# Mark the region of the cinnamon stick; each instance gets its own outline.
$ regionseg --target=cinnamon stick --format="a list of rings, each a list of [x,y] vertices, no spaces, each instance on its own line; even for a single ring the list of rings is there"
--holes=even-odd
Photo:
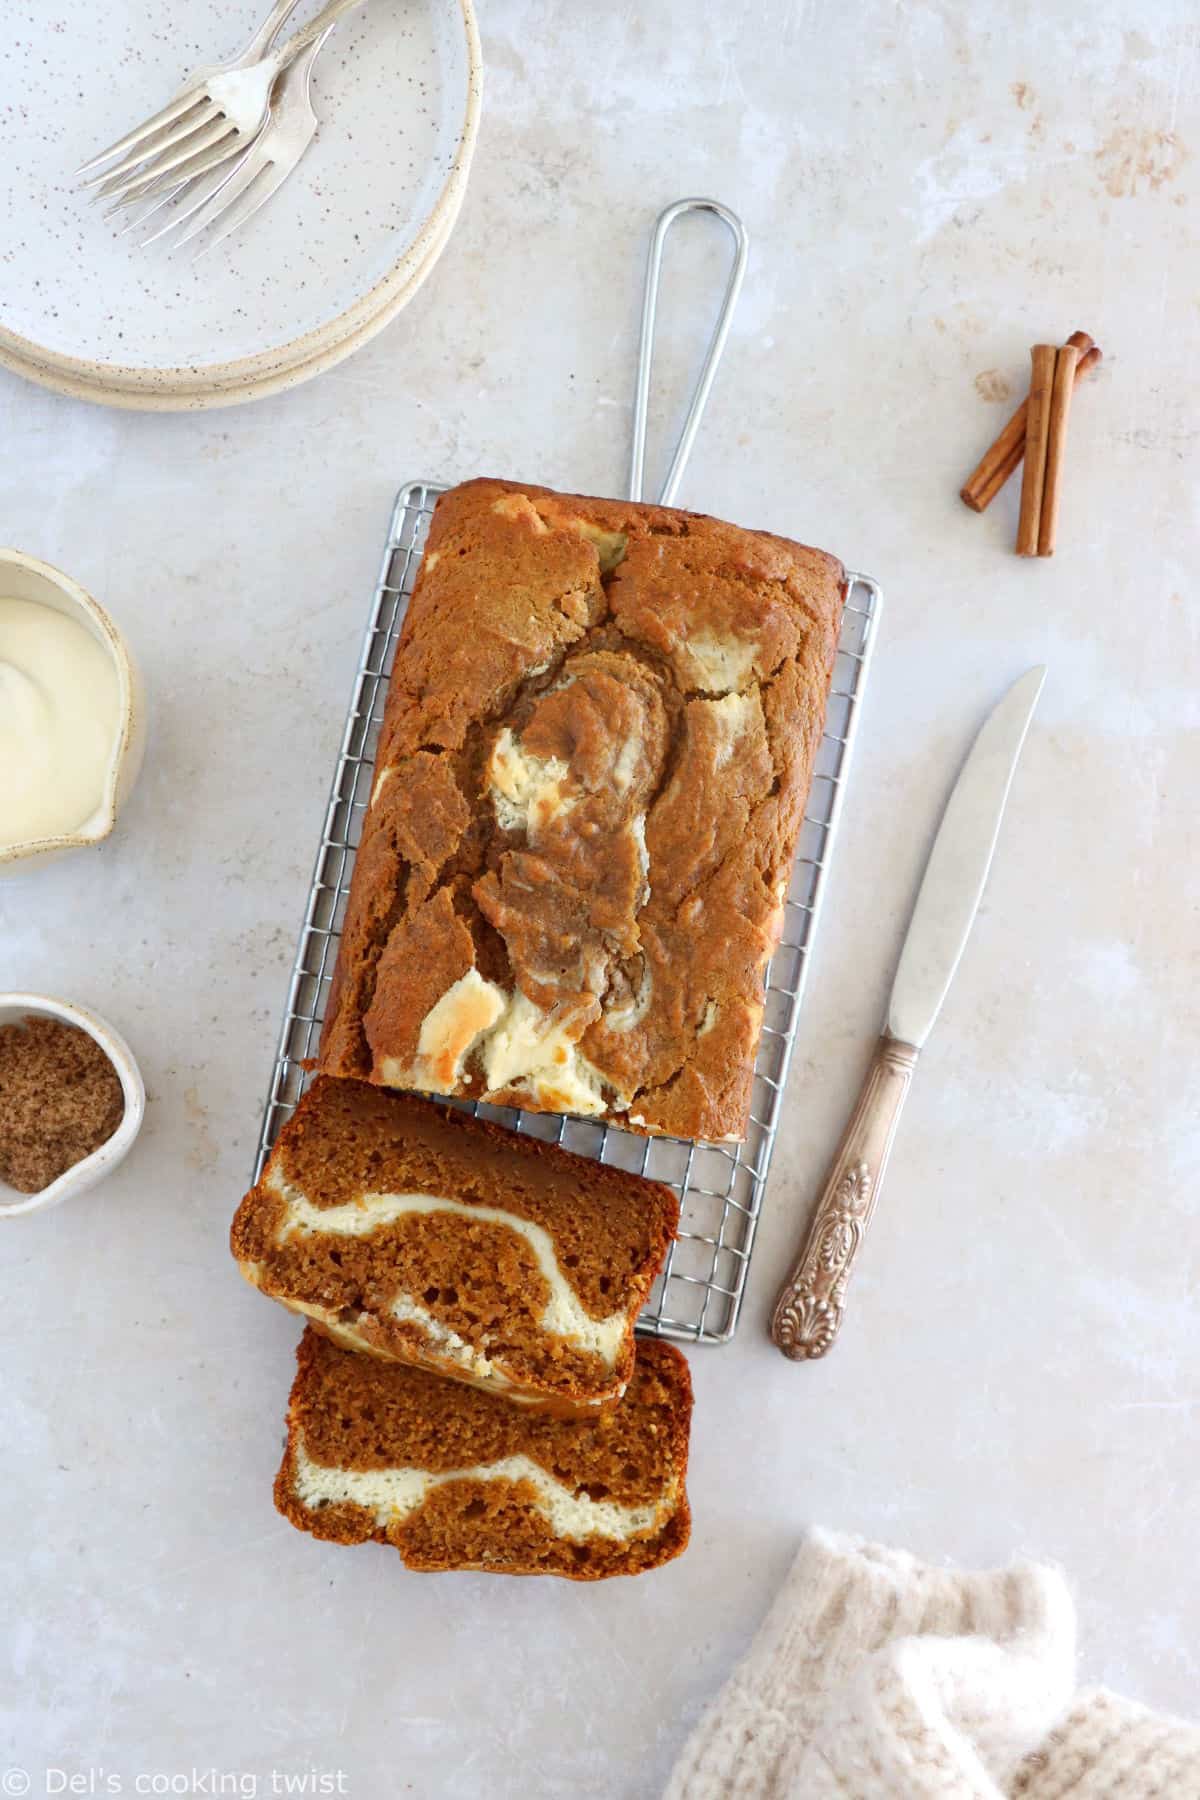
[[[1037,548],[1038,556],[1052,556],[1055,550],[1061,494],[1062,473],[1071,400],[1074,389],[1079,351],[1069,344],[1057,352],[1049,416],[1046,460]]]
[[[984,511],[1017,468],[1023,458],[1025,443],[1027,403],[1023,401],[961,489],[961,498],[968,507],[978,512]],[[1075,374],[1076,383],[1101,360],[1102,352],[1087,332],[1075,331],[1066,342],[1080,351]]]
[[[1058,353],[1055,345],[1034,345],[1031,354],[1031,382],[1027,405],[1025,450],[1016,551],[1018,555],[1037,556],[1040,528],[1054,376]]]

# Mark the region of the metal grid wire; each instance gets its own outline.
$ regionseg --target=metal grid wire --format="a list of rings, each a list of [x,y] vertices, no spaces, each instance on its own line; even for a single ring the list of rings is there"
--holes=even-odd
[[[782,939],[767,974],[765,1015],[755,1073],[749,1134],[742,1144],[708,1144],[638,1136],[592,1121],[472,1104],[468,1109],[581,1154],[667,1182],[681,1197],[680,1232],[638,1324],[642,1333],[713,1345],[731,1340],[737,1324],[770,1162],[819,912],[880,605],[878,584],[851,574],[828,714],[789,893]],[[370,798],[376,745],[382,720],[394,650],[440,487],[417,481],[398,493],[369,620],[300,937],[259,1143],[254,1180],[309,1079],[302,1062],[316,1053],[360,833]]]

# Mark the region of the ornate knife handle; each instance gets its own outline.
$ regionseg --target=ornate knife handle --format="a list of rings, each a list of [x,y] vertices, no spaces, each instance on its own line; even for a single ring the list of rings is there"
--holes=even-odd
[[[784,1354],[797,1361],[821,1357],[832,1347],[842,1321],[848,1280],[875,1207],[901,1112],[919,1054],[918,1047],[885,1034],[881,1038],[821,1194],[803,1248],[780,1293],[771,1322],[771,1337]]]

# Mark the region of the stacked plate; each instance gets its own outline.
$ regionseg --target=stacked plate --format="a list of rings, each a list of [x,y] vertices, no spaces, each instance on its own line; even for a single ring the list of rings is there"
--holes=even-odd
[[[173,255],[160,244],[141,250],[74,184],[73,171],[99,149],[165,104],[191,70],[240,51],[267,10],[266,0],[189,0],[164,9],[148,0],[58,0],[53,31],[47,31],[40,0],[19,0],[0,49],[0,89],[21,102],[0,110],[0,207],[8,223],[5,261],[9,277],[0,286],[0,365],[69,395],[127,408],[179,411],[240,403],[296,384],[342,360],[389,322],[414,294],[441,255],[461,205],[479,120],[482,58],[471,0],[373,0],[339,24],[315,65],[312,96],[322,127],[294,175],[246,227],[197,260],[190,245]]]

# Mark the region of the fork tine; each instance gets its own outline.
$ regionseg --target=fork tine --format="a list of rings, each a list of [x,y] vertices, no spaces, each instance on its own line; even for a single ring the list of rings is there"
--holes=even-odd
[[[223,114],[217,113],[213,119],[187,133],[137,167],[118,177],[113,177],[94,192],[93,198],[135,198],[151,184],[204,152],[234,129]]]
[[[205,150],[198,150],[179,163],[160,172],[151,171],[152,179],[129,186],[118,196],[105,215],[110,216],[162,193],[185,185],[246,148],[244,141],[231,128]]]
[[[128,230],[148,220],[152,214],[176,199],[181,203],[150,235],[137,240],[136,248],[142,249],[166,235],[189,219],[236,177],[243,161],[253,153],[247,149],[230,167],[220,166],[211,173],[207,179],[199,176],[158,201],[135,221],[124,229]]]
[[[153,196],[148,192],[139,198],[128,199],[118,198],[105,208],[101,216],[104,221],[112,221],[118,219],[124,214],[137,207]],[[174,177],[165,178],[167,186],[167,195],[154,199],[154,207],[162,203],[162,199],[187,183]],[[120,235],[136,219],[130,219],[126,225],[122,226]]]
[[[121,237],[138,228],[145,223],[164,206],[168,205],[176,196],[181,195],[190,184],[185,180],[175,184],[139,211],[134,210],[117,231],[117,236]],[[106,220],[118,217],[123,210],[122,203],[117,202],[106,210],[103,216]]]
[[[111,197],[162,171],[167,165],[167,158],[177,149],[182,147],[185,155],[193,153],[196,139],[213,125],[220,116],[203,114],[188,122],[187,130],[175,133],[139,162],[121,167],[105,175],[102,181],[92,186],[90,198],[100,200]]]
[[[161,130],[205,98],[203,87],[186,90],[167,106],[76,170],[74,179],[78,180],[114,158],[122,156],[157,131]]]
[[[221,114],[218,121],[203,131],[195,132],[177,146],[168,156],[155,159],[112,191],[115,197],[126,202],[144,197],[152,190],[156,191],[163,178],[168,178],[203,156],[213,148],[237,137],[236,128]]]
[[[194,261],[206,256],[231,234],[245,224],[252,215],[271,198],[293,170],[284,164],[268,163],[260,167],[257,175],[265,179],[257,179],[247,187],[240,199],[227,201],[223,210],[217,216],[221,226],[204,246],[196,251]]]
[[[92,198],[99,198],[104,184],[138,180],[156,163],[157,159],[176,145],[203,128],[213,116],[206,106],[193,110],[176,124],[146,140],[136,153],[119,166],[103,171],[92,185]]]
[[[217,110],[205,95],[197,95],[185,112],[169,123],[143,138],[128,154],[112,165],[93,174],[81,184],[103,193],[107,185],[122,178],[159,155],[208,122]]]
[[[137,200],[117,203],[106,211],[105,217],[117,216],[128,208],[136,208],[149,199],[152,203],[139,212],[135,212],[118,231],[118,237],[138,228],[163,207],[178,199],[194,197],[197,186],[204,186],[204,198],[214,192],[233,172],[242,157],[248,153],[246,147],[235,142],[228,150],[221,146],[190,171],[176,171]],[[204,181],[209,174],[214,176],[213,181]],[[176,213],[176,218],[189,215]]]
[[[225,214],[230,207],[247,193],[268,165],[249,153],[246,159],[234,173],[230,181],[222,186],[214,196],[195,214],[193,221],[181,235],[173,239],[170,247],[174,250],[206,230]]]

